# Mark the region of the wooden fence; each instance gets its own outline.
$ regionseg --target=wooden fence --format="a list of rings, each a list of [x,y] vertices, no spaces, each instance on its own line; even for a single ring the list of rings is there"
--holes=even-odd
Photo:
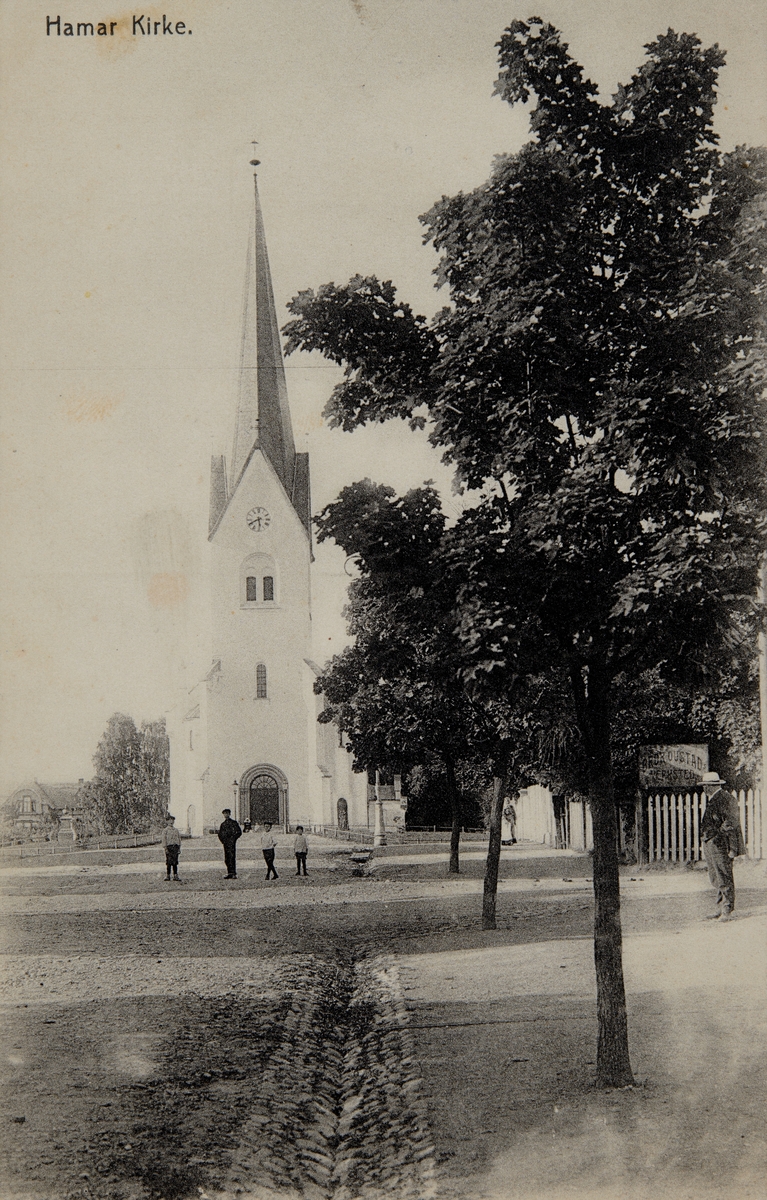
[[[702,792],[687,793],[657,793],[646,798],[646,823],[648,861],[687,862],[699,861],[703,856],[700,828],[701,820],[706,808],[706,795]],[[762,858],[762,801],[761,790],[750,790],[737,793],[741,825],[746,845],[746,852],[751,859]]]

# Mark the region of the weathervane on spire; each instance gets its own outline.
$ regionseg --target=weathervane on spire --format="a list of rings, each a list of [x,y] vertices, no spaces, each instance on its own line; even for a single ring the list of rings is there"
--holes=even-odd
[[[260,165],[260,160],[255,158],[250,161],[250,165],[254,166],[254,168]],[[258,142],[254,140],[252,144],[255,148],[258,144]]]

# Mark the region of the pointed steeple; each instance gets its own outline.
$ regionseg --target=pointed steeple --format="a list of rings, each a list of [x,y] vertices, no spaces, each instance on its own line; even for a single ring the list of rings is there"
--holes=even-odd
[[[293,493],[296,456],[288,400],[286,382],[260,202],[255,178],[254,214],[249,241],[246,270],[238,404],[228,492],[233,494],[252,451],[256,445],[267,456],[291,499]]]
[[[238,396],[233,452],[228,474],[223,457],[215,456],[211,463],[209,537],[214,536],[243,475],[255,451],[260,451],[272,465],[290,501],[311,539],[311,508],[308,453],[296,453],[289,407],[286,382],[262,216],[255,175],[254,207],[247,256]]]

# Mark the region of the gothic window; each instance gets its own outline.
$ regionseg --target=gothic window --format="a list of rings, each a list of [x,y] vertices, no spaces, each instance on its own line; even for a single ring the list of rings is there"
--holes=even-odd
[[[274,580],[273,576],[268,575],[263,577],[263,601],[274,601]]]
[[[267,672],[265,664],[258,664],[256,668],[256,698],[263,699],[267,698]]]
[[[246,601],[251,602],[258,600],[257,585],[257,578],[254,576],[248,576],[246,579]]]
[[[23,797],[23,802],[22,811],[25,813],[32,813],[32,798],[27,796]]]

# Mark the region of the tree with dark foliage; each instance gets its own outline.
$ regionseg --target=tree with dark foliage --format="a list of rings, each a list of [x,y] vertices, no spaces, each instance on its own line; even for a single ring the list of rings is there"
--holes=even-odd
[[[344,489],[336,502],[327,506],[316,520],[319,542],[331,538],[356,562],[359,575],[350,586],[346,616],[355,643],[333,658],[315,683],[315,690],[326,697],[320,721],[334,721],[344,731],[358,770],[383,769],[390,773],[403,773],[416,764],[429,764],[432,773],[438,773],[447,794],[452,823],[449,872],[459,872],[459,842],[464,808],[458,779],[461,761],[481,752],[494,733],[484,709],[472,703],[461,678],[454,624],[456,597],[453,582],[442,566],[440,551],[445,520],[436,491],[428,484],[397,498],[393,489],[364,480]]]
[[[422,219],[439,256],[438,280],[449,287],[450,302],[430,324],[398,299],[391,284],[358,277],[293,299],[288,348],[318,349],[347,370],[326,409],[332,423],[347,429],[393,416],[424,424],[463,484],[482,493],[446,537],[446,552],[460,577],[459,630],[468,660],[465,672],[489,699],[499,680],[564,668],[582,745],[594,828],[595,953],[598,1015],[597,1079],[602,1086],[631,1084],[622,958],[611,733],[616,709],[615,681],[655,669],[671,682],[712,686],[738,668],[741,642],[755,634],[757,566],[766,544],[764,268],[766,155],[760,149],[720,153],[712,123],[721,50],[670,30],[646,47],[646,61],[609,104],[602,104],[555,28],[536,18],[513,22],[500,40],[497,93],[512,105],[533,99],[530,140],[518,153],[499,156],[489,181],[471,193],[443,199]]]

